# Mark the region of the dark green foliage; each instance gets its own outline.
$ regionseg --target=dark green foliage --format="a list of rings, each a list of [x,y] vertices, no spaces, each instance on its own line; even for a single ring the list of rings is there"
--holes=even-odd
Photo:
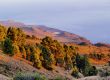
[[[30,45],[26,45],[24,46],[26,53],[26,60],[29,60],[30,61],[31,52],[30,49]]]
[[[72,51],[73,47],[71,46],[72,47],[65,45],[64,46],[65,58],[64,57],[65,63],[65,68],[68,70],[72,69],[73,65],[72,62],[73,64],[73,60],[71,56],[70,55],[73,54],[73,49]],[[73,56],[74,55],[72,55],[72,56]]]
[[[84,46],[90,45],[88,43],[84,42],[80,43],[79,44],[79,45]]]
[[[34,67],[35,67],[39,69],[42,67],[42,64],[40,59],[41,51],[37,46],[33,45],[26,45],[25,47],[26,55],[26,59],[32,62]]]
[[[52,80],[68,80],[65,78],[63,78],[59,76],[54,79]]]
[[[33,62],[33,66],[39,69],[40,69],[42,65],[40,60],[40,56],[41,52],[39,48],[34,46],[31,46],[30,49],[31,53],[30,60],[31,61]]]
[[[11,39],[13,42],[14,43],[20,46],[25,44],[25,40],[26,36],[23,31],[19,28],[9,27],[7,31],[7,37]]]
[[[95,66],[91,66],[88,59],[87,55],[81,56],[78,54],[76,56],[76,64],[79,70],[79,72],[80,72],[85,76],[92,76],[97,75],[97,70]]]
[[[44,39],[43,38],[41,43],[46,48],[49,50],[47,52],[51,53],[51,55],[53,58],[52,58],[54,61],[53,61],[53,65],[55,65],[56,62],[56,65],[58,64],[58,65],[62,65],[63,66],[64,63],[64,52],[63,52],[63,48],[61,45],[57,40],[52,40],[52,38],[49,37],[45,37]],[[60,62],[59,60],[61,60]],[[54,58],[56,58],[54,59]]]
[[[0,38],[3,42],[2,41],[3,45],[3,47],[2,45],[4,53],[12,55],[22,52],[19,50],[19,47],[23,46],[24,44],[25,46],[25,35],[23,31],[19,28],[17,28],[9,27],[7,31],[6,28],[5,28],[2,26],[0,26],[0,31],[1,35]]]
[[[53,68],[52,66],[54,63],[54,57],[50,50],[47,48],[43,46],[42,45],[42,50],[43,62],[42,63],[44,67],[50,70],[54,69]]]
[[[98,71],[95,66],[91,66],[88,73],[89,76],[93,76],[97,75]]]
[[[78,72],[79,72],[76,66],[74,66],[72,70],[72,71],[71,75],[75,77],[75,78],[79,78]]]
[[[18,73],[14,78],[13,80],[48,80],[46,77],[41,75],[37,73]]]
[[[95,66],[90,66],[84,69],[86,70],[83,71],[83,75],[86,76],[96,76],[98,72],[98,71]]]
[[[81,57],[78,53],[76,56],[76,65],[79,70],[79,72],[81,72],[82,68],[81,65],[82,67],[81,61],[82,63],[81,58]],[[83,64],[84,64],[84,63],[83,62]]]
[[[45,46],[50,46],[53,41],[52,42],[52,38],[51,38],[47,36],[48,37],[43,38],[41,44]]]
[[[13,54],[14,56],[14,49],[12,41],[11,42],[10,38],[6,38],[4,42],[3,43],[3,50],[5,54],[8,54],[12,56]]]
[[[63,48],[60,43],[56,40],[51,40],[53,39],[49,37],[45,37],[44,39],[43,37],[41,44],[46,47],[50,50],[52,54],[56,55],[59,54],[63,54]]]
[[[2,26],[0,26],[0,41],[3,41],[3,49],[4,53],[11,55],[13,55],[17,53],[21,53],[21,55],[23,58],[32,62],[34,67],[38,68],[39,69],[43,66],[45,68],[49,70],[53,70],[53,69],[55,65],[58,66],[64,67],[67,70],[73,70],[72,73],[73,76],[78,77],[78,73],[80,72],[81,73],[85,75],[83,76],[89,76],[96,75],[97,73],[97,68],[96,70],[95,66],[91,66],[89,62],[88,57],[87,55],[79,55],[78,52],[78,47],[70,46],[61,44],[61,43],[56,40],[54,40],[50,37],[46,37],[42,39],[41,43],[38,46],[37,42],[36,44],[25,44],[26,37],[28,39],[37,39],[36,36],[32,35],[33,36],[28,35],[26,36],[23,31],[19,28],[17,28],[9,27],[6,33],[6,29]],[[89,55],[90,58],[94,58],[100,60],[106,56],[103,54],[98,54],[94,53]],[[81,45],[85,45],[83,42]],[[57,79],[55,80],[59,80],[61,79]]]
[[[34,62],[35,60],[35,54],[37,53],[36,50],[35,46],[30,46],[30,50],[31,54],[30,57],[30,61]]]
[[[82,56],[81,57],[78,53],[76,56],[76,65],[79,71],[80,72],[84,74],[86,76],[90,75],[89,74],[90,69],[91,71],[91,66],[89,62],[88,57],[86,55]]]
[[[85,54],[84,56],[80,56],[80,63],[81,67],[80,65],[81,69],[85,69],[87,67],[85,66],[90,66],[90,64],[87,56]]]
[[[19,49],[21,53],[23,58],[26,59],[26,51],[24,47],[25,46],[20,46]]]
[[[73,66],[71,58],[68,54],[66,54],[65,59],[65,69],[70,70],[71,70]]]

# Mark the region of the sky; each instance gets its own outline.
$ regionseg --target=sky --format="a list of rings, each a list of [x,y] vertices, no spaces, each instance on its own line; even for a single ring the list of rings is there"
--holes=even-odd
[[[0,19],[1,21],[6,20],[13,20],[23,22],[27,24],[31,24],[44,25],[66,31],[77,34],[87,38],[88,39],[95,43],[98,42],[103,42],[110,43],[110,35],[109,37],[110,31],[110,0],[0,0]]]

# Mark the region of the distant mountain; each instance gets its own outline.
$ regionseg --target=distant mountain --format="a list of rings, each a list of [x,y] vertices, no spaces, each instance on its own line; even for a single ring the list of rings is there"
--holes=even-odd
[[[16,26],[19,27],[17,26],[21,27],[25,27],[25,24],[20,22],[17,22],[12,20],[8,20],[6,21],[0,21],[0,25],[1,24],[5,26],[9,26],[7,27],[12,26]]]
[[[110,44],[103,43],[99,42],[99,43],[94,44],[95,46],[100,47],[106,47],[110,48]]]
[[[0,24],[5,26],[10,27],[8,26],[18,27],[24,30],[26,34],[31,35],[35,35],[37,37],[42,38],[46,36],[49,36],[55,39],[56,39],[61,42],[68,43],[75,43],[79,44],[82,43],[91,44],[90,40],[88,40],[85,38],[80,36],[73,33],[71,33],[57,29],[46,27],[48,26],[40,25],[27,25],[23,23],[10,20],[6,21],[0,21]]]

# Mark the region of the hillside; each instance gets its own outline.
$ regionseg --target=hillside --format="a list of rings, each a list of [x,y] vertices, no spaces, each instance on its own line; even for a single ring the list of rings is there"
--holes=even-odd
[[[10,57],[6,55],[1,52],[0,53],[0,79],[3,80],[12,80],[12,77],[16,76],[15,75],[19,73],[19,71],[25,73],[35,73],[36,72],[41,74],[44,75],[50,79],[52,79],[59,76],[66,77],[67,79],[68,80],[85,80],[92,79],[96,80],[97,78],[100,79],[106,79],[104,76],[103,78],[99,76],[94,76],[82,78],[76,79],[72,77],[70,73],[72,72],[70,70],[69,72],[64,70],[64,69],[59,67],[55,67],[54,71],[49,71],[43,68],[41,69],[40,70],[33,67],[23,59],[18,57],[19,58],[15,57]],[[106,78],[109,79],[109,77]]]
[[[2,77],[3,79],[4,80],[6,77],[6,80],[7,80],[9,76],[9,80],[20,72],[27,73],[35,73],[36,72],[41,74],[45,76],[47,76],[48,79],[52,79],[59,76],[65,77],[69,79],[70,80],[74,79],[69,72],[65,71],[64,69],[59,67],[55,67],[54,71],[49,71],[43,68],[39,70],[39,69],[34,68],[31,64],[31,63],[22,58],[20,58],[16,56],[10,57],[6,55],[1,52],[0,53],[0,75],[1,73],[0,80],[1,80]]]
[[[72,42],[75,43],[79,44],[83,42],[88,43],[86,44],[91,44],[91,42],[85,38],[75,34],[60,30],[52,28],[46,27],[48,26],[40,25],[27,25],[23,23],[19,22],[12,21],[8,20],[9,21],[0,21],[0,24],[8,27],[10,26],[14,26],[22,28],[25,32],[26,34],[31,35],[35,35],[37,37],[42,38],[46,36],[49,36],[61,42],[68,43]]]
[[[52,28],[46,27],[48,26],[40,25],[27,25],[23,23],[9,20],[7,21],[0,21],[0,24],[8,27],[12,26],[21,28],[27,35],[34,35],[38,38],[41,39],[45,37],[45,36],[49,36],[56,40],[57,40],[62,43],[65,44],[66,44],[78,47],[78,53],[83,54],[88,54],[92,53],[96,52],[95,53],[108,55],[110,52],[110,46],[109,44],[101,43],[92,44],[90,40],[88,40],[85,38],[75,34],[60,30]],[[29,44],[33,44],[42,42],[40,41],[42,40],[36,40],[28,39],[25,41]],[[97,61],[91,60],[92,62],[93,63]],[[109,60],[107,59],[105,60],[104,61],[106,62]],[[105,63],[103,61],[101,62]],[[76,45],[79,44],[81,45]],[[99,64],[101,64],[100,62]]]
[[[108,45],[107,47],[107,44],[98,43],[94,45],[88,40],[75,34],[70,33],[63,31],[57,29],[49,28],[48,27],[39,25],[40,26],[32,25],[26,25],[22,23],[18,22],[10,21],[1,21],[0,30],[0,74],[2,74],[11,78],[11,77],[15,77],[18,72],[20,72],[24,74],[26,73],[30,73],[33,74],[37,72],[38,73],[45,76],[50,80],[52,79],[53,80],[57,77],[59,76],[68,80],[71,80],[75,78],[79,78],[86,77],[89,79],[87,76],[96,76],[96,78],[100,71],[105,75],[107,74],[103,71],[105,71],[105,69],[103,70],[103,65],[107,65],[108,68],[108,64],[110,56],[110,49]],[[98,67],[100,64],[102,68],[98,68]],[[110,71],[107,72],[108,76]],[[1,26],[4,25],[6,26]]]

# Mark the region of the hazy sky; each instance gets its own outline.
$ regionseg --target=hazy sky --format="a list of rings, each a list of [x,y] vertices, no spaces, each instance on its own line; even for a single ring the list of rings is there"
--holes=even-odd
[[[0,0],[0,20],[8,20],[10,19],[23,22],[30,24],[46,25],[50,27],[56,28],[70,32],[78,34],[87,38],[93,41],[94,42],[108,42],[110,43],[110,6],[110,0]]]

